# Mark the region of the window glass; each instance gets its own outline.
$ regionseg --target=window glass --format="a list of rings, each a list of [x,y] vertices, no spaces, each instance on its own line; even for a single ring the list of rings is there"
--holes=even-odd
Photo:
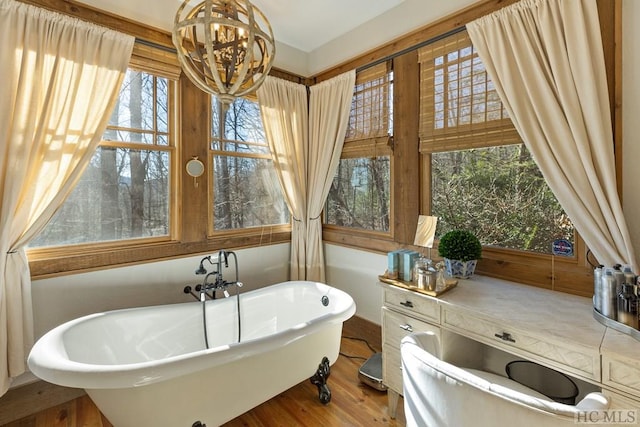
[[[117,148],[113,147],[100,147],[96,152],[78,184],[63,205],[40,235],[30,243],[30,247],[90,243],[146,237],[167,236],[169,232],[169,175],[170,165],[169,152]]]
[[[151,144],[158,144],[158,137],[166,136],[168,132],[168,80],[145,72],[130,69],[127,72],[121,88],[117,103],[109,122],[108,128],[104,135],[104,141],[136,142]]]
[[[552,242],[560,237],[574,243],[576,235],[572,224],[546,183],[539,170],[516,130],[466,32],[462,31],[424,47],[419,50],[421,99],[420,108],[420,151],[431,166],[424,169],[426,180],[423,184],[429,187],[431,214],[439,217],[438,235],[455,228],[472,230],[484,245],[548,254],[552,253]]]
[[[389,232],[390,228],[390,220],[389,216],[390,162],[389,156],[371,158],[350,158],[341,160],[327,200],[325,216],[325,222],[333,225],[356,228],[374,231]]]
[[[258,103],[246,98],[238,98],[226,109],[212,96],[212,134],[211,150],[213,170],[213,192],[212,221],[214,230],[220,231],[289,223],[289,213],[276,173],[264,132]]]
[[[483,244],[547,254],[551,254],[552,240],[562,238],[574,243],[574,227],[549,188],[524,144],[497,147],[434,153],[432,157],[432,213],[439,218],[438,234],[457,228],[472,230],[479,238]]]
[[[128,70],[121,88],[118,99],[102,141],[73,191],[40,235],[30,242],[30,247],[38,247],[93,243],[154,237],[166,237],[170,235],[170,215],[172,150],[169,132],[169,101],[172,84],[165,78],[140,71]]]

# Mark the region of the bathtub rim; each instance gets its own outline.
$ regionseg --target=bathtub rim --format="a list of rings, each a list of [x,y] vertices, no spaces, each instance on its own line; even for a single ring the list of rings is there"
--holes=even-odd
[[[270,335],[237,343],[221,345],[208,349],[177,355],[162,359],[124,364],[94,364],[69,360],[64,344],[64,334],[73,327],[86,321],[111,314],[120,314],[136,310],[151,310],[171,306],[199,304],[199,302],[190,302],[113,310],[82,316],[59,325],[43,335],[34,345],[28,357],[28,365],[31,372],[41,379],[59,385],[87,389],[140,387],[220,365],[289,344],[321,329],[328,324],[342,323],[355,314],[356,307],[352,297],[340,289],[318,282],[297,280],[283,282],[253,290],[244,294],[245,295],[276,290],[280,286],[298,286],[302,284],[319,288],[318,297],[331,292],[348,302],[342,310],[335,310]]]

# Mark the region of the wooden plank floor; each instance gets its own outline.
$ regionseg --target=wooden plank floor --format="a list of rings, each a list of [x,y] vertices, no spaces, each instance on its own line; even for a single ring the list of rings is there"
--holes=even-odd
[[[316,386],[306,380],[224,425],[226,427],[236,427],[323,426],[405,426],[405,421],[402,406],[402,399],[400,399],[397,419],[391,419],[388,414],[386,392],[380,392],[360,383],[356,375],[363,359],[352,359],[341,355],[332,367],[328,383],[332,393],[332,401],[326,406],[319,402]],[[88,396],[83,396],[1,427],[114,427],[100,413]],[[341,349],[343,353],[367,358],[373,353],[364,342],[343,338]],[[345,327],[345,336],[350,332]],[[162,427],[160,426],[143,426],[147,427]]]

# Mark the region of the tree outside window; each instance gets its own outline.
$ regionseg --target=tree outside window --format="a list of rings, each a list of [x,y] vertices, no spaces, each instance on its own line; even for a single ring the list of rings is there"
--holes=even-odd
[[[575,235],[573,225],[549,188],[513,125],[466,32],[466,30],[419,49],[419,57],[421,74],[420,135],[420,151],[430,164],[430,178],[422,185],[429,185],[431,214],[439,217],[438,236],[457,228],[472,230],[484,245],[548,254],[552,253],[552,242],[560,237],[574,243]]]
[[[238,98],[231,104],[225,108],[216,98],[212,96],[212,139],[210,152],[213,166],[213,191],[212,222],[214,232],[284,224],[289,224],[289,213],[273,164],[264,132],[258,103],[246,98]]]
[[[146,72],[128,69],[119,96],[101,143],[72,193],[39,236],[30,243],[30,247],[38,247],[93,243],[146,238],[167,238],[171,233],[170,225],[171,161],[174,148],[170,137],[169,108],[174,84],[170,80]]]

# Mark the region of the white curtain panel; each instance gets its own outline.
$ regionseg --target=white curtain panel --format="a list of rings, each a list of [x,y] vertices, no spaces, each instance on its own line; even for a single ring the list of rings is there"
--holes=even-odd
[[[470,37],[517,129],[534,158],[547,182],[580,234],[599,261],[607,266],[617,263],[629,264],[638,271],[634,252],[617,192],[612,129],[606,73],[596,0],[524,0],[467,24]]]
[[[322,242],[322,221],[321,214],[339,163],[347,127],[354,89],[356,72],[352,70],[310,88],[309,125],[309,155],[307,180],[307,213],[308,217],[307,232],[307,262],[307,279],[325,282],[325,265]]]
[[[290,280],[304,280],[306,276],[306,211],[307,207],[306,188],[306,173],[308,134],[308,113],[307,90],[306,86],[273,77],[267,76],[257,92],[265,132],[281,187],[292,218],[290,273]]]
[[[26,367],[26,358],[33,342],[33,333],[29,265],[23,248],[46,224],[76,183],[91,158],[107,124],[131,55],[134,38],[98,26],[11,0],[0,0],[0,80],[3,86],[0,101],[0,234],[0,395],[7,391],[12,378],[24,372]]]

